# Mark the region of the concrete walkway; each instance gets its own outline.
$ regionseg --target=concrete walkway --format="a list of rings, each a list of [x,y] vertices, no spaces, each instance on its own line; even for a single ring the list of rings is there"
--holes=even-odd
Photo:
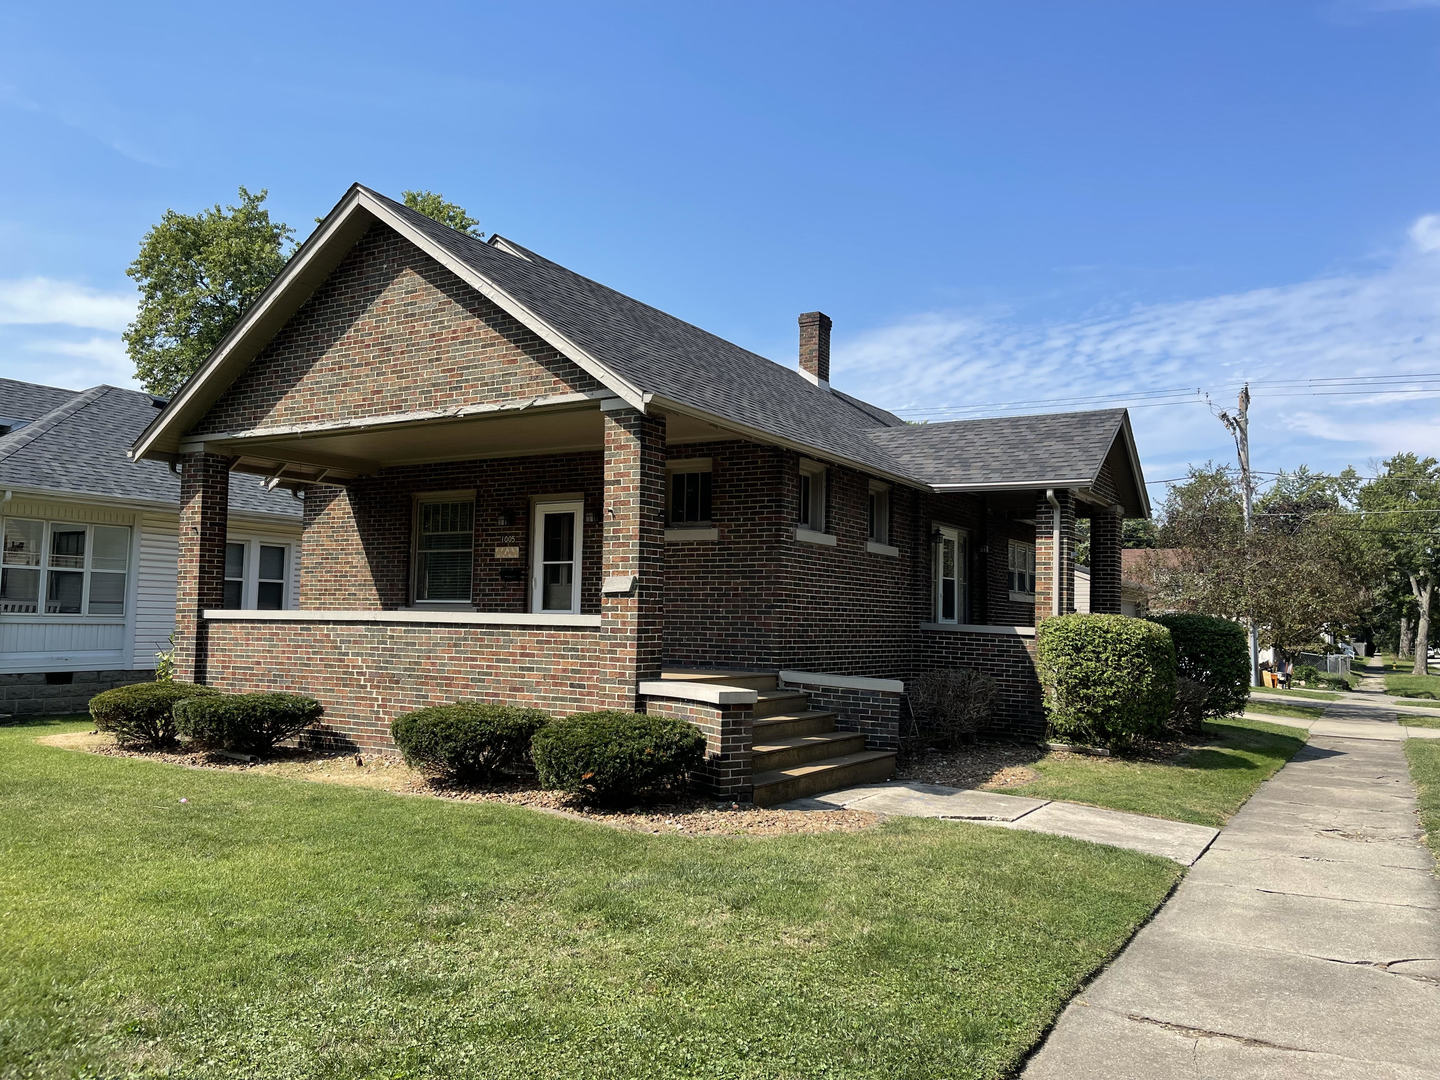
[[[1162,856],[1190,867],[1214,840],[1218,830],[1208,827],[1064,802],[906,781],[850,788],[784,804],[786,809],[858,809],[885,815],[912,816],[959,820],[1021,830],[1067,836]]]
[[[1313,725],[1310,742],[1237,813],[1156,917],[1100,976],[1073,1000],[1022,1075],[1028,1080],[1291,1080],[1418,1080],[1440,1076],[1440,880],[1421,838],[1403,747],[1405,732],[1385,710],[1333,702]]]

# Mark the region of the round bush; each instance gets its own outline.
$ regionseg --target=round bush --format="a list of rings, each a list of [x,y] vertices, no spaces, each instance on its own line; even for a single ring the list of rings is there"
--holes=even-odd
[[[313,724],[324,711],[319,702],[307,696],[278,692],[257,692],[241,694],[221,694],[188,699],[175,704],[174,713],[177,733],[200,748],[221,749],[251,754],[267,754],[277,744],[300,733]]]
[[[684,783],[689,773],[702,763],[706,739],[698,729],[682,719],[616,711],[602,711],[571,715],[551,723],[535,734],[532,751],[539,778],[544,787],[560,789],[594,802],[615,803],[654,795]]]
[[[533,737],[551,718],[541,710],[508,705],[480,703],[458,703],[419,709],[396,718],[391,725],[392,737],[408,764],[427,773],[462,784],[482,781],[502,771],[513,769],[526,760]]]
[[[1169,629],[1175,649],[1178,675],[1204,685],[1206,693],[1202,712],[1205,719],[1242,713],[1249,696],[1251,675],[1247,636],[1244,627],[1228,619],[1199,614],[1167,614],[1151,616],[1151,620]]]
[[[121,746],[155,748],[171,746],[176,743],[176,723],[172,711],[177,702],[218,694],[214,689],[199,685],[169,681],[135,684],[102,692],[89,701],[89,711],[98,729],[112,734]]]
[[[1161,734],[1174,707],[1177,679],[1175,648],[1168,630],[1156,622],[1119,615],[1071,614],[1042,619],[1037,631],[1037,666],[1044,692],[1045,706],[1052,736],[1066,741],[1107,746],[1123,746],[1136,738]]]

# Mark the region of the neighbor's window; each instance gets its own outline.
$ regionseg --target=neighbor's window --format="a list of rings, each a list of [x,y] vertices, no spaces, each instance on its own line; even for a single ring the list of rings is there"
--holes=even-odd
[[[801,461],[799,468],[799,498],[797,523],[802,527],[817,532],[826,531],[826,488],[827,472],[826,467],[815,462]]]
[[[672,462],[667,465],[669,487],[667,503],[667,524],[676,527],[709,525],[712,520],[712,463],[708,458]]]
[[[286,585],[289,548],[285,545],[269,544],[259,541],[230,541],[226,544],[224,606],[228,609],[250,608],[264,610],[278,610],[287,607]]]
[[[131,539],[130,527],[50,522],[35,519],[5,518],[0,531],[0,614],[28,614],[121,616],[125,611]]]
[[[1012,596],[1033,598],[1035,591],[1035,549],[1033,545],[1011,540],[1008,546],[1008,568],[1009,590]]]
[[[414,598],[417,603],[470,603],[472,598],[472,581],[474,526],[474,496],[422,496],[417,502]]]
[[[873,544],[890,545],[890,487],[882,482],[871,481],[869,485],[868,515],[869,525],[869,539]]]

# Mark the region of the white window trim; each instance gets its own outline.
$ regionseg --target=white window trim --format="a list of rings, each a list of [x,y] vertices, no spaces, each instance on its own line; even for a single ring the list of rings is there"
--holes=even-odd
[[[471,598],[464,600],[421,600],[417,599],[418,589],[419,544],[420,528],[420,509],[424,503],[470,501],[473,505],[476,501],[476,489],[456,489],[458,490],[415,493],[413,497],[410,542],[409,606],[416,610],[473,610],[475,534],[475,528],[478,522],[478,507],[472,508],[471,553]]]
[[[671,540],[671,533],[691,531],[699,533],[716,531],[710,527],[713,523],[713,504],[714,490],[713,459],[708,457],[666,461],[665,507],[666,539]],[[676,473],[711,473],[712,520],[692,523],[672,523],[671,508],[672,487],[669,476]],[[714,540],[716,536],[696,536],[683,539],[705,539]]]
[[[241,610],[258,610],[259,566],[259,550],[261,546],[282,548],[285,553],[284,575],[279,581],[282,586],[282,608],[266,610],[285,610],[293,607],[295,598],[292,594],[292,586],[295,552],[294,542],[270,538],[243,536],[239,537],[227,537],[226,545],[236,544],[244,547],[241,582]],[[224,582],[236,580],[225,576]],[[277,579],[264,579],[271,582]]]
[[[1007,585],[1009,599],[1013,602],[1033,602],[1035,598],[1035,591],[1016,590],[1009,588],[1010,576],[1013,570],[1010,560],[1012,550],[1018,548],[1027,549],[1029,553],[1029,574],[1034,575],[1035,571],[1035,545],[1018,540],[1010,539],[1007,543]]]
[[[72,623],[78,620],[110,624],[126,624],[135,611],[135,579],[137,575],[137,529],[131,524],[75,521],[28,515],[13,514],[0,516],[0,538],[7,521],[39,522],[41,529],[39,551],[40,561],[37,565],[3,564],[3,552],[0,552],[0,564],[9,569],[39,571],[36,613],[0,612],[0,618],[18,619],[32,622],[44,620]],[[80,608],[79,612],[53,613],[44,610],[48,593],[52,529],[57,525],[67,529],[81,528],[85,531],[85,554],[83,568],[57,567],[56,572],[79,572],[83,575]],[[97,526],[128,529],[129,539],[126,545],[127,565],[124,571],[94,569],[92,565],[94,546],[94,530]],[[123,573],[127,578],[122,612],[118,614],[92,614],[88,612],[92,573]]]
[[[801,531],[822,535],[829,535],[827,510],[828,498],[828,467],[822,463],[808,459],[801,459],[798,468],[799,473],[810,477],[811,492],[810,521],[806,523],[797,521],[797,539],[801,539],[800,535]]]
[[[941,569],[943,564],[938,552],[941,542],[932,543],[931,561],[932,567],[932,603],[933,625],[942,626],[952,626],[961,625],[968,614],[969,587],[968,574],[968,557],[969,533],[965,529],[936,522],[932,528],[944,536],[954,538],[956,545],[956,604],[955,618],[948,620],[942,618],[942,586]]]
[[[583,576],[582,572],[584,499],[569,500],[536,500],[532,507],[531,536],[531,612],[537,614],[579,614],[582,606]],[[543,583],[541,571],[543,563],[543,530],[541,526],[543,514],[573,512],[573,569],[570,607],[552,609],[543,607]]]
[[[871,530],[867,536],[867,549],[872,553],[898,555],[898,551],[891,544],[891,533],[892,513],[891,498],[892,490],[891,485],[881,481],[869,480],[867,490],[867,530]],[[869,499],[875,496],[883,497],[884,514],[880,516],[881,528],[879,536],[874,535],[869,518]]]

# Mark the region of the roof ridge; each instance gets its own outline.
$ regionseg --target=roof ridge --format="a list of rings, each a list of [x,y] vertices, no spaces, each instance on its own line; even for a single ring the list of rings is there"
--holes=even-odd
[[[0,440],[0,460],[10,457],[62,422],[79,413],[110,390],[118,388],[100,384],[77,393],[68,401]]]

